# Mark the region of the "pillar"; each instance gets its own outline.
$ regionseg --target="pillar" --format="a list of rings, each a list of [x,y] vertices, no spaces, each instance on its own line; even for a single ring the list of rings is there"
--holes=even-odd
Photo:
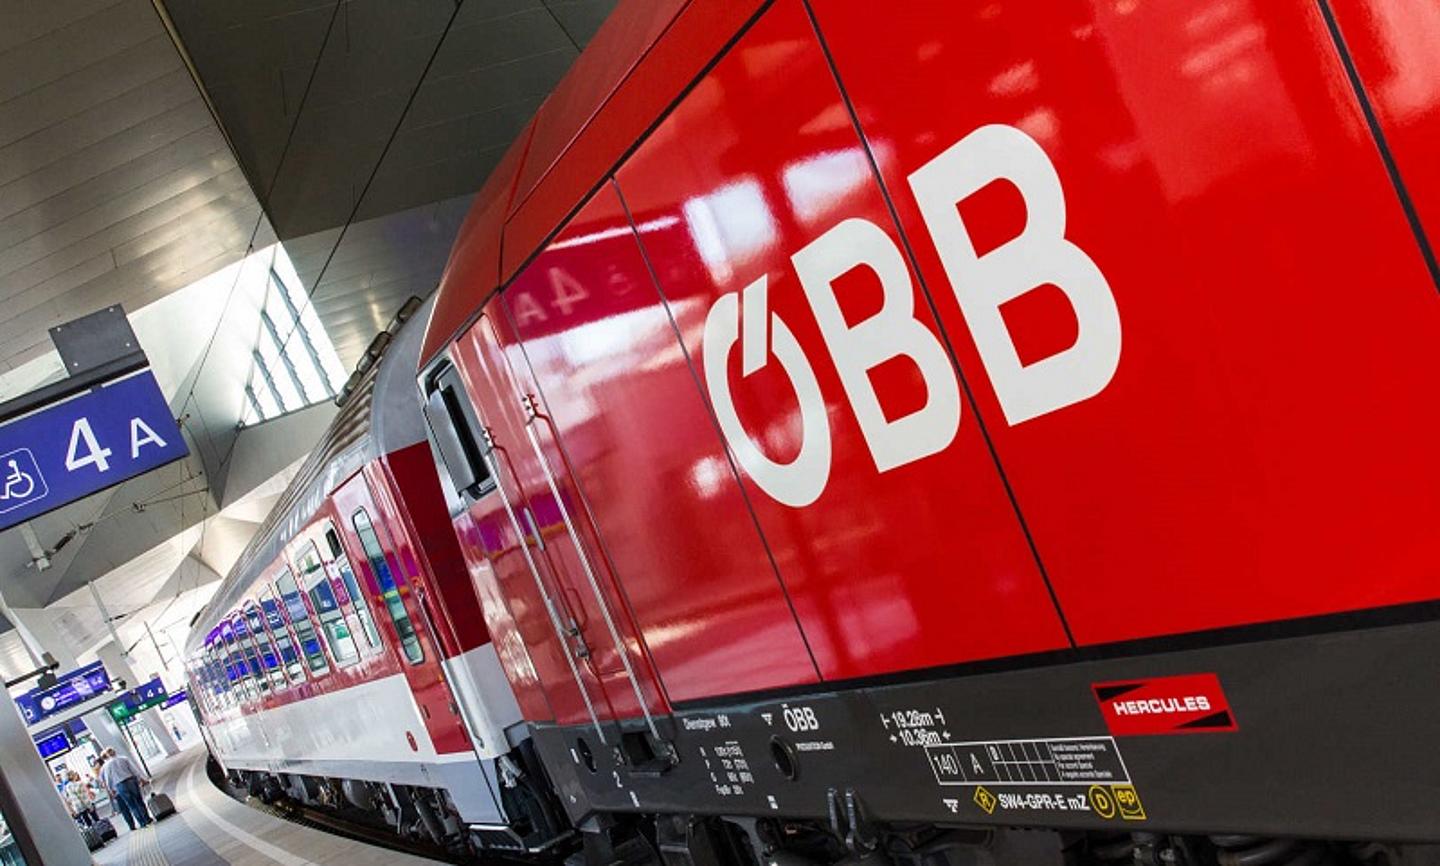
[[[91,866],[92,860],[77,827],[57,793],[52,777],[37,752],[20,712],[12,700],[0,700],[0,754],[5,757],[0,763],[0,807],[28,866]]]

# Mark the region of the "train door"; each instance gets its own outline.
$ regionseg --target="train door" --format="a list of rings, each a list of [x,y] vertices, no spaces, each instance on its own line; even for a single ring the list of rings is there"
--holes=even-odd
[[[338,533],[342,554],[348,546],[353,555],[346,558],[366,574],[372,611],[393,638],[396,657],[437,752],[451,753],[470,748],[469,738],[443,676],[439,643],[423,607],[423,588],[417,560],[404,534],[403,525],[395,521],[394,504],[373,495],[363,474],[357,474],[335,491],[332,502],[338,514]]]
[[[485,387],[491,371],[479,366],[472,343],[455,346],[452,365],[448,360],[429,371],[426,381],[426,418],[445,469],[443,481],[458,499],[451,509],[453,522],[477,597],[485,600],[485,613],[491,630],[504,644],[499,653],[525,718],[532,721],[552,720],[564,724],[591,724],[600,729],[595,700],[597,685],[572,645],[574,620],[569,605],[540,559],[539,534],[531,529],[534,522],[529,504],[522,499],[516,462],[507,443],[517,441],[508,405],[494,401],[495,390]],[[474,370],[467,384],[461,382],[460,368]]]
[[[507,288],[502,299],[524,353],[510,349],[514,367],[539,385],[544,415],[558,428],[552,447],[561,450],[592,522],[668,700],[676,702],[717,695],[779,688],[817,680],[817,670],[679,339],[681,325],[672,320],[643,257],[639,241],[613,184],[602,186]],[[644,225],[646,235],[663,229],[663,225]]]
[[[584,713],[557,711],[557,722],[591,722],[604,745],[622,745],[631,764],[644,765],[668,760],[662,717],[666,702],[602,554],[596,531],[558,445],[555,427],[524,362],[504,311],[493,304],[472,328],[459,353],[463,356],[460,378],[445,372],[431,387],[429,413],[443,424],[476,425],[466,436],[494,482],[516,536],[520,538],[526,564],[575,687],[572,694],[579,697]],[[624,734],[604,731],[604,720],[641,717],[645,728]],[[473,409],[461,406],[461,376],[482,422],[467,416]],[[545,678],[548,690],[572,691],[553,677]]]

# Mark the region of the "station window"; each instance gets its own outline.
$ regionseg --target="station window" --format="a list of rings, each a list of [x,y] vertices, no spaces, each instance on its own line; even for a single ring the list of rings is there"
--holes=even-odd
[[[279,603],[268,589],[260,595],[260,605],[264,615],[265,623],[277,648],[283,668],[288,679],[292,682],[300,682],[305,679],[304,670],[293,640],[285,622]]]
[[[294,578],[289,569],[282,569],[276,581],[276,586],[288,618],[296,633],[297,638],[309,669],[313,673],[326,673],[329,667],[314,626]]]
[[[345,372],[313,306],[305,296],[281,245],[275,244],[267,276],[264,300],[260,306],[257,340],[251,354],[252,367],[245,387],[246,407],[241,426],[257,423],[332,398],[345,378]]]
[[[353,607],[354,614],[361,626],[360,632],[364,637],[368,649],[375,650],[381,647],[381,639],[366,599],[360,588],[353,569],[348,558],[343,549],[338,534],[332,525],[325,528],[325,537],[337,570]]]
[[[439,455],[444,473],[457,493],[475,500],[495,486],[483,454],[484,440],[481,434],[482,427],[453,367],[445,366],[432,376],[423,409],[432,440]]]
[[[390,567],[368,512],[362,507],[352,514],[352,522],[373,572],[388,613],[394,624],[407,660],[412,664],[420,664],[424,659],[424,652],[412,621],[405,606],[395,572]]]
[[[347,666],[356,662],[359,657],[357,645],[339,599],[321,560],[315,543],[311,541],[307,544],[297,562],[301,580],[306,588],[314,611],[332,655],[338,665]]]

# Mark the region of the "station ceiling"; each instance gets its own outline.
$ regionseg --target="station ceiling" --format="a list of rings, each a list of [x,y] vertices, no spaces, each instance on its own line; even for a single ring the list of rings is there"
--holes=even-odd
[[[65,3],[0,3],[0,399],[59,376],[47,328],[118,302],[129,312],[190,439],[192,458],[32,522],[28,541],[17,528],[0,534],[0,587],[13,606],[63,605],[93,578],[119,592],[116,615],[152,610],[219,577],[266,509],[280,471],[300,459],[322,429],[329,410],[321,407],[264,424],[290,427],[270,452],[237,443],[253,434],[237,432],[256,324],[230,303],[229,277],[249,253],[281,240],[343,364],[350,367],[407,297],[434,289],[472,193],[613,8],[614,0],[267,0],[66,0]],[[43,573],[32,566],[35,543],[47,550],[67,538]],[[81,643],[104,630],[94,612],[72,635]]]
[[[245,172],[311,294],[343,361],[352,362],[403,299],[435,286],[470,197],[606,17],[616,0],[464,0],[458,5],[450,0],[279,0],[219,4],[205,0],[163,0]],[[339,229],[352,223],[337,249]]]

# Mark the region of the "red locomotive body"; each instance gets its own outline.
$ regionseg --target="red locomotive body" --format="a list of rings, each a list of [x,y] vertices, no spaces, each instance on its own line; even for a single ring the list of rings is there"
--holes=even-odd
[[[698,860],[738,838],[766,853],[839,847],[921,859],[957,825],[1210,835],[1248,857],[1251,836],[1440,841],[1430,801],[1429,719],[1436,705],[1422,659],[1439,647],[1434,527],[1440,520],[1440,455],[1431,443],[1440,381],[1440,275],[1430,237],[1439,219],[1440,14],[1397,1],[864,3],[859,0],[696,0],[624,3],[483,188],[453,253],[428,329],[419,383],[462,551],[505,670],[573,820],[592,834],[647,816],[660,847]]]

